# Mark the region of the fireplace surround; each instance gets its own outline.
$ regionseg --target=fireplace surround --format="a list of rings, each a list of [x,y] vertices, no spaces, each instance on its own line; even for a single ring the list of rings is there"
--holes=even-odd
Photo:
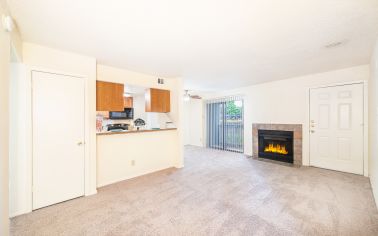
[[[267,160],[266,159],[277,161],[280,161],[286,163],[291,163],[295,166],[302,166],[302,124],[271,124],[253,123],[252,126],[253,156],[255,158]]]

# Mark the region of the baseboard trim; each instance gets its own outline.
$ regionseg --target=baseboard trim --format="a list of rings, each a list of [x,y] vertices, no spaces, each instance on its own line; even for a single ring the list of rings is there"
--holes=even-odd
[[[97,189],[95,190],[85,194],[85,198],[87,196],[89,196],[97,194]]]
[[[375,201],[376,208],[378,209],[378,187],[376,188],[373,186],[377,186],[377,182],[376,184],[373,180],[372,182],[372,178],[370,176],[370,182],[373,194],[373,197]]]

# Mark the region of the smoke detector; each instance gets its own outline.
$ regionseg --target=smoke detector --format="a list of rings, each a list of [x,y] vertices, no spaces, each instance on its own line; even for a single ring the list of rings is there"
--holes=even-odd
[[[10,32],[13,30],[15,25],[13,20],[11,16],[7,15],[2,15],[2,24],[5,31]]]
[[[342,40],[344,41],[338,41],[327,44],[324,46],[325,48],[329,49],[341,46],[346,43],[346,40]]]

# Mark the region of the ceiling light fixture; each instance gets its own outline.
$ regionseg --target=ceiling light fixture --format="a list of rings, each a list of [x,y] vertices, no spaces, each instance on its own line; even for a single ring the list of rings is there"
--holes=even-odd
[[[185,89],[184,99],[183,97],[184,101],[189,101],[190,100],[190,96],[187,89],[186,91]]]

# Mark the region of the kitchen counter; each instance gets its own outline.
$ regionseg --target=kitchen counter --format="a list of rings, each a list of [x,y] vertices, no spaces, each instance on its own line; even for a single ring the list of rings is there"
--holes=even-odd
[[[175,130],[178,128],[166,128],[164,129],[150,129],[134,130],[119,131],[111,132],[113,131],[108,131],[98,132],[97,135],[110,135],[121,134],[136,133],[151,132],[164,131],[171,130]]]

